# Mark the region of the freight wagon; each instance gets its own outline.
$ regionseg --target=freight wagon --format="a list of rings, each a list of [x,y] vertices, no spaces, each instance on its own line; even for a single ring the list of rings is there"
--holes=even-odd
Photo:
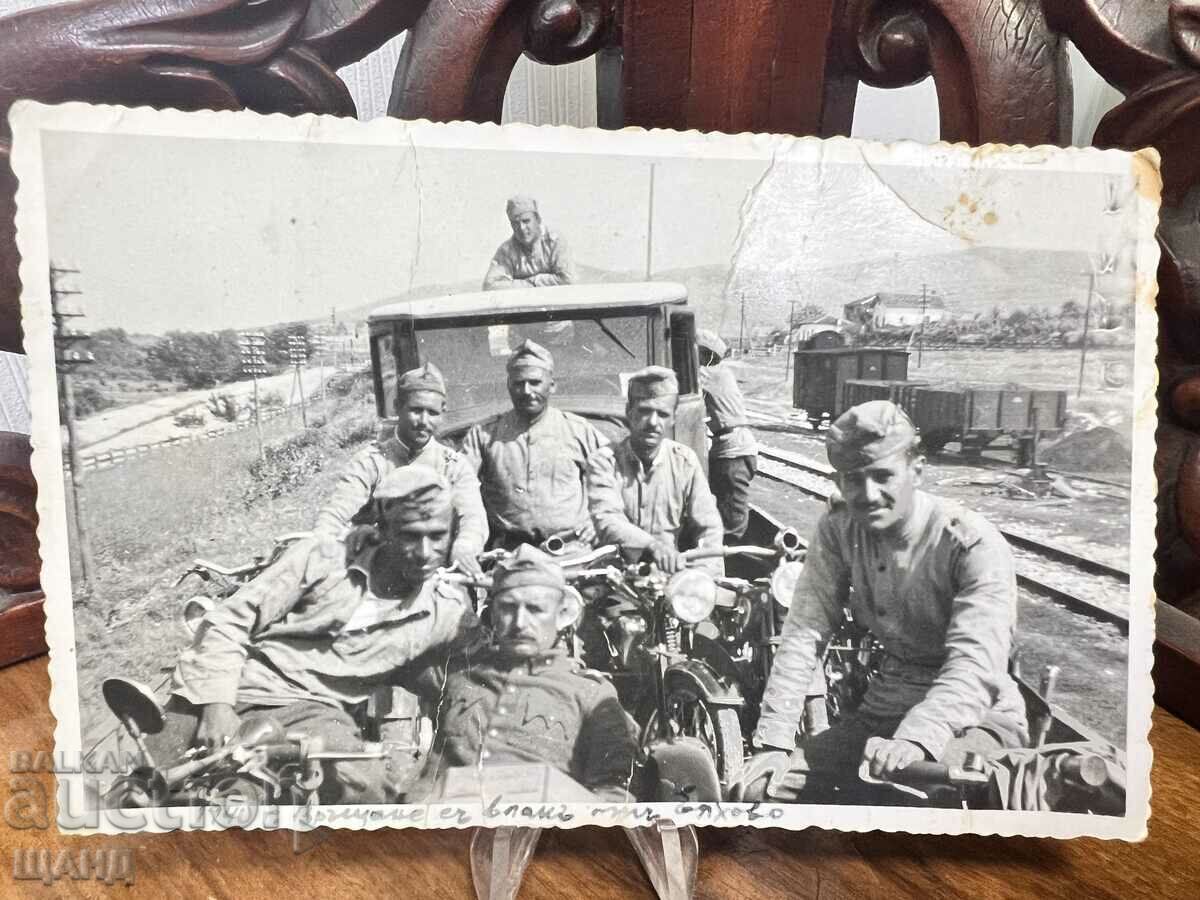
[[[804,410],[813,428],[818,427],[824,417],[835,419],[846,407],[843,401],[844,388],[847,381],[859,379],[880,380],[906,380],[909,352],[905,350],[877,348],[842,348],[800,350],[794,351],[795,377],[793,388],[793,407]]]
[[[925,453],[936,454],[949,442],[960,442],[964,454],[974,455],[1002,435],[1010,435],[1021,458],[1031,454],[1034,436],[1053,437],[1061,429],[1066,417],[1066,392],[1059,390],[1032,390],[1019,385],[947,384],[892,380],[847,380],[843,388],[843,409],[872,400],[891,400],[906,411],[920,432]]]

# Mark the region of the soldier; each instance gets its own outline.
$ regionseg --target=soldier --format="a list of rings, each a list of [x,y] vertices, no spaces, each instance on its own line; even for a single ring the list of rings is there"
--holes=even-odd
[[[382,441],[373,443],[356,454],[338,480],[329,499],[317,516],[316,533],[340,539],[346,535],[352,524],[371,511],[370,501],[376,488],[388,474],[398,468],[412,464],[427,466],[442,475],[450,485],[453,514],[450,559],[469,574],[480,574],[478,555],[483,551],[488,535],[487,520],[475,471],[462,455],[437,441],[434,435],[445,408],[446,386],[440,371],[431,362],[401,375],[397,380],[397,420],[393,433]]]
[[[291,545],[276,563],[206,615],[191,647],[183,652],[175,670],[165,729],[150,740],[156,760],[177,760],[190,743],[220,747],[236,732],[242,717],[270,715],[288,732],[302,732],[332,750],[361,750],[361,734],[353,714],[378,684],[399,683],[405,672],[426,669],[428,654],[478,638],[472,603],[464,589],[436,578],[436,570],[445,563],[451,516],[449,486],[434,470],[423,466],[405,466],[388,473],[375,489],[380,538],[354,554],[342,542],[329,537],[308,538]],[[384,802],[390,794],[383,761],[336,762],[319,795],[323,803]]]
[[[594,534],[588,510],[585,483],[587,458],[609,441],[582,417],[552,408],[549,400],[554,391],[554,360],[547,349],[527,339],[512,352],[507,364],[507,385],[513,409],[489,423],[470,429],[461,450],[479,476],[494,546],[512,550],[522,543],[539,544],[554,536],[568,543],[591,545]]]
[[[501,244],[494,255],[483,283],[483,290],[492,290],[522,287],[542,287],[575,283],[577,279],[566,243],[560,236],[543,225],[535,199],[523,196],[514,196],[507,201],[506,210],[512,230],[512,236]]]
[[[727,349],[723,340],[714,332],[702,330],[697,333],[700,361],[699,379],[707,410],[712,441],[709,453],[709,481],[724,527],[727,543],[734,543],[743,537],[749,522],[749,486],[757,471],[758,453],[757,443],[748,425],[745,401],[733,372],[721,363]]]
[[[695,547],[718,548],[722,545],[722,522],[699,459],[691,449],[666,437],[673,420],[680,387],[673,370],[653,365],[636,372],[628,381],[626,411],[630,433],[616,448],[604,448],[590,457],[588,480],[589,506],[600,542],[619,544],[627,553],[648,555],[664,572],[673,573],[682,567],[681,551]],[[717,557],[699,563],[715,574],[723,574],[723,560]]]
[[[411,802],[443,793],[447,771],[464,766],[474,771],[482,768],[526,763],[553,766],[591,791],[600,800],[619,802],[630,800],[629,785],[637,749],[636,726],[619,703],[614,687],[601,675],[586,669],[566,654],[559,637],[578,617],[580,601],[554,560],[535,548],[526,545],[496,567],[490,601],[494,626],[492,644],[476,652],[462,655],[453,660],[436,699],[439,712],[434,746],[421,778],[407,799]]]
[[[917,760],[961,762],[965,752],[1020,746],[1028,739],[1024,705],[1008,666],[1016,620],[1016,592],[1013,560],[1008,545],[996,529],[979,515],[958,509],[918,489],[924,463],[913,424],[897,406],[887,401],[873,401],[851,408],[834,422],[827,435],[827,455],[837,474],[842,497],[821,517],[811,542],[764,695],[754,742],[760,749],[785,751],[754,759],[743,782],[752,797],[751,781],[787,770],[794,776],[820,772],[849,786],[862,763],[873,777],[885,779]],[[820,660],[822,647],[842,621],[844,607],[883,644],[887,654],[860,707],[820,735],[802,740],[796,750],[796,734],[805,688]]]

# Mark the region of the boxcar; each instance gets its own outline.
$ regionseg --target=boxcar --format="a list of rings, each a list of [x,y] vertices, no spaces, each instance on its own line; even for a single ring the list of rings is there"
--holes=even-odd
[[[804,410],[814,429],[824,417],[834,418],[845,409],[844,392],[846,382],[852,380],[875,380],[902,381],[907,379],[908,351],[888,348],[836,348],[815,350],[797,350],[794,354],[795,371],[793,389],[793,407]]]

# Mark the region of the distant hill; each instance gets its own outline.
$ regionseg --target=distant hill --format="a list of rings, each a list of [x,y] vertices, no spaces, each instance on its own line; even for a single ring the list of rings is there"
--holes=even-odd
[[[961,251],[905,257],[901,252],[890,258],[808,267],[801,271],[757,271],[739,267],[731,279],[728,263],[652,272],[653,281],[678,281],[688,288],[690,304],[695,308],[702,327],[714,328],[724,335],[735,335],[740,327],[740,297],[746,298],[746,330],[784,327],[793,301],[799,306],[812,304],[839,315],[845,303],[882,291],[920,295],[923,284],[944,298],[947,311],[956,317],[990,313],[993,308],[1044,307],[1056,309],[1069,299],[1084,304],[1087,292],[1089,258],[1085,253],[990,247],[974,247]],[[452,284],[427,285],[338,313],[340,318],[363,321],[372,309],[389,302],[480,290],[480,278]],[[611,271],[579,264],[581,284],[644,281],[644,271]],[[1098,280],[1098,291],[1116,304],[1132,299],[1132,278],[1109,275]]]

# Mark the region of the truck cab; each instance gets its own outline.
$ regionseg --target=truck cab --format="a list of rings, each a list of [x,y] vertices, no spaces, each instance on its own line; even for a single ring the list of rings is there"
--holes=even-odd
[[[687,289],[681,284],[666,282],[573,285],[453,294],[391,303],[377,308],[368,318],[376,410],[385,421],[396,416],[396,375],[431,362],[444,373],[448,394],[440,439],[456,444],[471,426],[491,420],[512,408],[507,391],[506,360],[520,342],[528,338],[547,348],[554,357],[556,390],[552,402],[557,408],[589,418],[614,442],[625,436],[625,392],[628,376],[647,365],[667,366],[676,372],[681,389],[672,438],[692,448],[707,466],[705,412],[699,385],[694,313],[687,305]]]

